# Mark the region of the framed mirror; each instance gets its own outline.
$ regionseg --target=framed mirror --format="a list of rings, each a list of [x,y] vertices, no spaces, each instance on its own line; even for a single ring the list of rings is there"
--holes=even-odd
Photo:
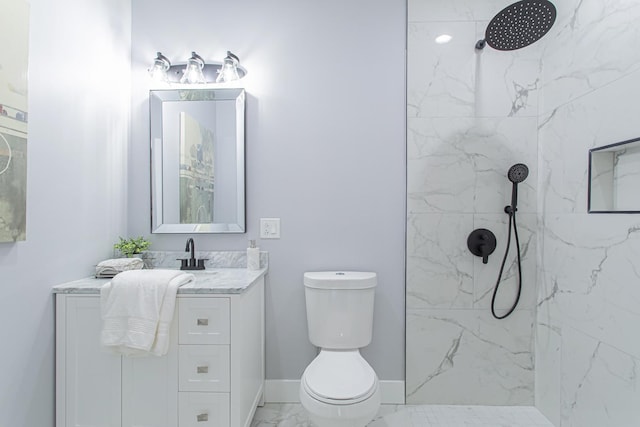
[[[640,194],[637,190],[640,186],[640,138],[633,139],[591,149],[589,153],[588,211],[590,213],[640,213]]]
[[[176,89],[176,90],[150,90],[151,193],[151,233],[245,233],[245,227],[245,91],[241,89]]]

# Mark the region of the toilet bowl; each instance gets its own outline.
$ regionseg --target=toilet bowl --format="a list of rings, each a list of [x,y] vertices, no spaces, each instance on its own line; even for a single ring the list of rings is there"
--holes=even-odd
[[[320,349],[319,355],[307,366],[302,376],[299,394],[301,403],[307,411],[312,422],[318,427],[364,427],[375,417],[380,405],[380,393],[378,379],[373,369],[361,355],[359,349],[371,343],[373,318],[374,295],[377,278],[375,273],[361,272],[315,272],[305,273],[304,280],[308,327],[310,341]]]
[[[300,396],[300,401],[317,427],[363,427],[375,417],[380,405],[380,393],[378,379],[374,371],[357,350],[341,351],[323,350],[306,369],[301,379]]]

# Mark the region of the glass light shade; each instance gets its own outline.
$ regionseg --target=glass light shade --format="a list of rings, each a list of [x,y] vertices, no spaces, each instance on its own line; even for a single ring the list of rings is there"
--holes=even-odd
[[[238,57],[234,55],[230,52],[227,52],[227,55],[224,59],[216,79],[216,83],[233,81],[239,79],[238,68]]]
[[[163,55],[159,52],[157,52],[157,56],[154,60],[152,67],[148,70],[153,80],[160,82],[167,82],[169,79],[168,75],[168,71],[170,68],[170,61]]]
[[[204,60],[198,55],[194,52],[192,52],[192,57],[188,59],[183,75],[179,83],[188,83],[193,84],[206,83],[205,78],[203,72],[204,64]]]

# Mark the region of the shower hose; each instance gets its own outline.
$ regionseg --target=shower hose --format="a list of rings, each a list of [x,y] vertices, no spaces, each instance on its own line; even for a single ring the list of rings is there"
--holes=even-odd
[[[520,247],[518,233],[516,223],[516,215],[514,211],[508,211],[509,219],[507,244],[504,255],[492,297],[491,307],[492,315],[497,319],[503,319],[507,317],[515,310],[520,298],[522,287],[522,280],[521,257]],[[496,314],[495,307],[496,298],[499,288],[510,247],[511,240],[512,228],[514,232],[517,251],[518,282],[517,293],[515,300],[512,306],[505,314],[501,315]]]

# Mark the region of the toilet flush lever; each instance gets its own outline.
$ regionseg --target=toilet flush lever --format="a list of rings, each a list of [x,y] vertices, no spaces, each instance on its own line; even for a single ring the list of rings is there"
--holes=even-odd
[[[467,242],[468,248],[473,254],[482,258],[484,264],[488,264],[488,257],[494,252],[497,243],[494,233],[487,229],[481,229],[483,228],[474,230],[468,237]]]

